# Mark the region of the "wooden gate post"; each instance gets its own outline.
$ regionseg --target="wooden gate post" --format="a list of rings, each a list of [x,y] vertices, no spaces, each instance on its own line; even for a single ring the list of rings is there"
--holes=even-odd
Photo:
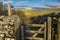
[[[57,40],[60,40],[60,18],[58,18],[58,30],[57,28],[58,34],[56,35],[58,35],[57,39],[58,38]]]
[[[21,26],[21,40],[24,40],[24,26]]]
[[[9,1],[8,3],[8,16],[12,15],[11,14],[11,5]]]
[[[48,40],[51,40],[51,27],[52,29],[51,24],[51,17],[48,17]]]
[[[46,40],[46,22],[44,22],[44,28],[45,26],[44,31],[44,40]]]

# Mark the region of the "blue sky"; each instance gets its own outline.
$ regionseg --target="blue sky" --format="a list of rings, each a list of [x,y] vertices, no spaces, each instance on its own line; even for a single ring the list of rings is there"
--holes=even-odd
[[[47,4],[60,4],[60,0],[10,0],[11,4],[15,7],[25,6],[36,7],[48,7],[44,5]],[[4,0],[4,2],[8,2],[8,0]]]

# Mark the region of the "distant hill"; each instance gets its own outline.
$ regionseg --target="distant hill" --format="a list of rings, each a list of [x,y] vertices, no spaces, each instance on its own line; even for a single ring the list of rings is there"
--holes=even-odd
[[[38,9],[40,8],[34,8],[36,7],[32,8],[29,7],[25,8],[27,7],[24,8],[20,9],[22,8],[17,8],[16,12],[17,11],[19,11],[19,10],[23,12],[25,16],[29,19],[31,17],[40,15],[49,14],[55,12],[56,13],[60,12],[60,9],[54,9],[56,8],[51,9],[47,8],[48,9],[42,8]]]
[[[52,12],[56,13],[60,12],[60,9],[48,9],[46,10],[22,10],[28,18],[34,16],[47,14],[52,13],[54,13]]]
[[[56,8],[50,8],[38,7],[33,7],[25,6],[21,6],[16,8],[17,9],[24,9],[35,10],[45,10],[54,9],[58,9]]]

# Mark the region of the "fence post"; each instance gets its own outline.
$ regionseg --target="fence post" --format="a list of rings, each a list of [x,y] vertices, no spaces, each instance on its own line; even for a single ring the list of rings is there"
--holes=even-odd
[[[51,17],[48,17],[48,40],[51,40],[51,27],[52,29],[51,24]]]
[[[24,26],[21,26],[21,40],[24,40]]]
[[[57,40],[60,40],[60,18],[58,18],[58,30],[57,28],[58,34],[56,35],[58,35],[57,39],[58,38]]]
[[[44,28],[45,26],[44,31],[44,40],[46,40],[46,22],[44,22]]]

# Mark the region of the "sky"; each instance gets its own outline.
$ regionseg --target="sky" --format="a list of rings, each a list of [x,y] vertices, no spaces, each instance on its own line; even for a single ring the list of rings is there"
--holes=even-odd
[[[24,6],[33,7],[48,7],[48,5],[52,6],[50,4],[56,5],[55,6],[59,4],[60,6],[60,0],[10,0],[11,3],[14,7],[20,7]],[[7,3],[9,0],[3,0],[4,3]],[[46,6],[46,4],[47,4],[47,5]]]

